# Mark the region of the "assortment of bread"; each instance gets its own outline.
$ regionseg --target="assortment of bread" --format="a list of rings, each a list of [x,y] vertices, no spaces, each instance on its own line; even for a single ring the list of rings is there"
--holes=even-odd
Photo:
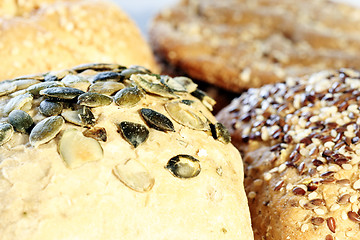
[[[360,238],[360,174],[360,72],[352,69],[360,66],[359,9],[342,3],[324,0],[309,1],[267,0],[181,0],[178,4],[163,10],[154,18],[149,31],[151,49],[132,20],[113,2],[101,0],[6,0],[0,2],[0,56],[3,60],[0,69],[0,233],[3,240],[76,239],[184,239],[297,240],[355,240]],[[222,90],[241,94],[214,117],[214,95],[219,102],[216,112],[233,96]],[[206,92],[200,90],[197,83],[188,77],[206,82],[211,89]],[[178,76],[174,73],[183,73],[188,76]]]

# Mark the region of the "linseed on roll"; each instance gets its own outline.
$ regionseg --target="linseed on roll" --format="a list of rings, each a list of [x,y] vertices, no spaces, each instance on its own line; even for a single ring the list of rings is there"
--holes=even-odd
[[[359,239],[360,205],[360,176],[359,172],[360,154],[360,72],[349,69],[342,69],[337,71],[325,71],[299,78],[288,78],[286,82],[250,89],[234,101],[217,115],[219,121],[224,123],[230,130],[233,142],[242,153],[245,164],[245,184],[251,210],[255,239],[280,240],[290,239],[295,240],[301,239],[322,240],[335,239],[352,240]]]

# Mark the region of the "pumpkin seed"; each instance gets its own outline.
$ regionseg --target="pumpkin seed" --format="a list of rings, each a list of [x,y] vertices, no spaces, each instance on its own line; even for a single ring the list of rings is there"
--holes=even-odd
[[[95,118],[93,114],[89,108],[85,106],[79,109],[75,110],[73,110],[67,109],[62,111],[61,115],[63,116],[65,120],[76,125],[83,126],[91,126],[95,125]]]
[[[166,110],[173,119],[180,124],[196,130],[202,130],[206,131],[209,130],[209,125],[207,124],[207,120],[200,111],[196,110],[196,108],[193,108],[192,105],[188,105],[182,101],[173,101],[165,104],[165,108]]]
[[[195,177],[200,174],[201,169],[200,165],[200,161],[193,157],[189,155],[177,155],[169,160],[165,168],[169,170],[172,175],[179,178],[191,178]]]
[[[165,85],[174,91],[179,92],[192,92],[196,90],[197,88],[197,84],[194,83],[190,78],[184,77],[176,77],[172,78],[168,76],[161,76],[161,83]]]
[[[123,78],[122,77],[119,73],[111,71],[106,71],[108,72],[101,72],[94,76],[92,82],[95,83],[101,81],[108,81],[112,80],[115,81],[119,81]]]
[[[90,82],[86,79],[85,78],[78,75],[75,75],[71,74],[66,76],[60,81],[67,87],[69,87],[79,89],[86,92],[90,85]]]
[[[142,108],[140,111],[140,113],[143,118],[148,125],[150,127],[160,131],[175,131],[174,128],[174,126],[170,119],[168,118],[164,115],[151,109],[146,108]]]
[[[147,140],[149,133],[148,129],[143,125],[141,124],[125,121],[124,121],[119,124],[118,125],[120,132],[121,130],[122,135],[126,141],[136,148],[136,147]]]
[[[4,82],[0,82],[0,96],[8,95],[9,94],[16,91],[17,87],[16,84],[10,81],[2,81]]]
[[[44,80],[45,76],[48,73],[39,73],[41,74],[36,74],[21,76],[13,79],[14,81],[19,80],[28,79],[32,79],[42,81]]]
[[[28,92],[34,95],[34,96],[38,96],[40,95],[39,92],[44,89],[55,87],[64,87],[64,84],[61,82],[57,81],[54,81],[50,82],[43,82],[36,84],[33,85],[27,88],[27,92]]]
[[[59,142],[59,152],[61,157],[65,163],[67,167],[72,168],[79,167],[86,163],[91,162],[98,161],[103,158],[103,150],[99,142],[92,138],[86,137],[78,130],[73,128],[65,130]]]
[[[95,92],[101,94],[109,95],[109,96],[122,89],[126,87],[125,86],[123,83],[108,81],[110,82],[98,82],[91,84],[88,90],[90,92]]]
[[[129,79],[132,74],[143,74],[150,73],[150,71],[146,69],[136,68],[135,67],[133,68],[124,69],[120,74],[123,78],[124,79]]]
[[[198,85],[191,80],[190,78],[182,76],[178,76],[180,77],[174,77],[173,79],[178,82],[182,84],[186,90],[186,92],[190,92],[189,93],[193,92],[197,89]]]
[[[230,134],[227,129],[222,123],[219,122],[215,124],[210,124],[211,131],[213,138],[218,140],[226,144],[230,142],[231,141],[231,137]]]
[[[97,107],[109,105],[113,102],[113,99],[110,97],[109,96],[91,92],[87,92],[78,96],[78,100],[77,104],[86,106],[91,107]]]
[[[125,69],[125,67],[117,64],[98,63],[97,63],[92,63],[88,64],[84,64],[77,66],[71,69],[78,73],[82,72],[86,70],[104,71],[113,71],[119,69]]]
[[[21,110],[13,110],[9,115],[8,120],[10,124],[14,127],[15,131],[23,133],[25,133],[32,127],[34,122],[30,115],[26,112]]]
[[[113,170],[114,175],[125,185],[131,189],[136,191],[139,192],[146,192],[151,190],[155,182],[155,180],[150,174],[148,170],[139,162],[133,159],[129,159],[123,163],[116,165]]]
[[[203,103],[205,107],[211,111],[213,110],[213,107],[216,103],[216,101],[207,95],[205,92],[198,89],[197,89],[190,94],[192,95],[198,99]]]
[[[10,100],[5,106],[4,109],[4,113],[7,114],[14,110],[22,110],[26,111],[31,109],[33,97],[32,94],[28,93],[26,93],[17,96],[11,99]]]
[[[35,84],[40,83],[40,81],[35,79],[22,79],[18,80],[12,82],[16,85],[17,88],[16,89],[17,91],[20,90],[26,89],[31,86]]]
[[[216,103],[216,101],[210,97],[204,92],[198,89],[194,90],[196,91],[191,92],[191,96],[192,95],[200,100],[204,105],[206,107],[211,111],[213,111],[213,107]]]
[[[85,92],[79,89],[66,87],[53,87],[51,88],[47,88],[40,91],[40,95],[43,95],[49,97],[58,99],[71,100],[75,98],[84,93]]]
[[[161,84],[161,83],[155,76],[147,75],[134,74],[129,78],[133,81],[143,89],[147,92],[153,94],[168,98],[178,98],[178,96],[174,94],[172,90],[166,86]]]
[[[47,117],[61,114],[61,113],[63,109],[63,104],[60,102],[52,101],[48,99],[45,99],[40,103],[39,108],[40,113]]]
[[[0,123],[0,146],[4,144],[10,140],[13,135],[14,131],[14,129],[12,125],[8,123]]]
[[[44,81],[58,81],[62,79],[66,76],[71,74],[75,74],[76,72],[74,70],[68,69],[63,70],[50,72],[49,73],[45,75]]]
[[[131,107],[137,104],[141,99],[143,95],[141,91],[136,87],[128,87],[123,89],[122,89],[118,92],[115,94],[114,99],[115,103],[120,106]]]
[[[105,128],[101,127],[96,127],[88,129],[87,129],[83,131],[83,135],[86,137],[90,137],[96,140],[106,142],[107,140],[107,134]]]
[[[40,145],[48,142],[54,138],[55,138],[62,128],[65,122],[63,118],[60,116],[52,116],[47,118],[46,118],[41,121],[35,125],[30,134],[29,140],[31,145],[34,147],[36,147]]]

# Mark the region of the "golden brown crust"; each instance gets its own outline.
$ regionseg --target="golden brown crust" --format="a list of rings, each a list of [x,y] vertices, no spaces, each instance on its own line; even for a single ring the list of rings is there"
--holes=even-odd
[[[141,35],[135,24],[114,4],[108,1],[92,0],[81,0],[77,1],[56,1],[51,4],[44,4],[38,9],[14,18],[0,18],[0,59],[7,59],[0,65],[1,80],[32,73],[61,69],[88,62],[115,62],[127,65],[137,64],[145,66],[156,72],[158,70],[149,47]]]
[[[250,87],[258,87],[265,84],[282,81],[287,76],[296,76],[329,68],[350,67],[360,66],[360,60],[357,53],[360,49],[360,39],[356,33],[360,31],[356,20],[360,10],[356,8],[341,4],[322,0],[313,1],[309,0],[299,2],[263,0],[222,1],[210,0],[203,1],[195,0],[183,0],[177,5],[170,9],[166,9],[155,18],[150,30],[150,37],[155,53],[181,69],[192,77],[203,80],[229,90],[237,92]]]
[[[248,196],[255,237],[258,240],[296,240],[301,239],[322,240],[337,239],[352,240],[359,239],[360,206],[359,195],[360,183],[358,174],[360,158],[359,83],[360,73],[349,69],[344,69],[337,71],[325,71],[299,79],[289,78],[286,83],[267,85],[257,89],[251,89],[233,102],[217,115],[218,120],[224,123],[230,130],[234,143],[243,154],[245,165],[245,186]]]

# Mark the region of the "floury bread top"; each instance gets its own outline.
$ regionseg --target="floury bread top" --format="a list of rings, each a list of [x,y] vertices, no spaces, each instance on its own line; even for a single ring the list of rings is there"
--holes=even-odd
[[[1,100],[0,151],[0,231],[3,239],[197,239],[253,239],[247,202],[243,186],[243,168],[239,153],[229,142],[228,132],[209,111],[215,102],[207,96],[188,78],[157,75],[142,67],[135,66],[128,68],[115,64],[88,64],[61,71],[22,77],[0,83]]]

